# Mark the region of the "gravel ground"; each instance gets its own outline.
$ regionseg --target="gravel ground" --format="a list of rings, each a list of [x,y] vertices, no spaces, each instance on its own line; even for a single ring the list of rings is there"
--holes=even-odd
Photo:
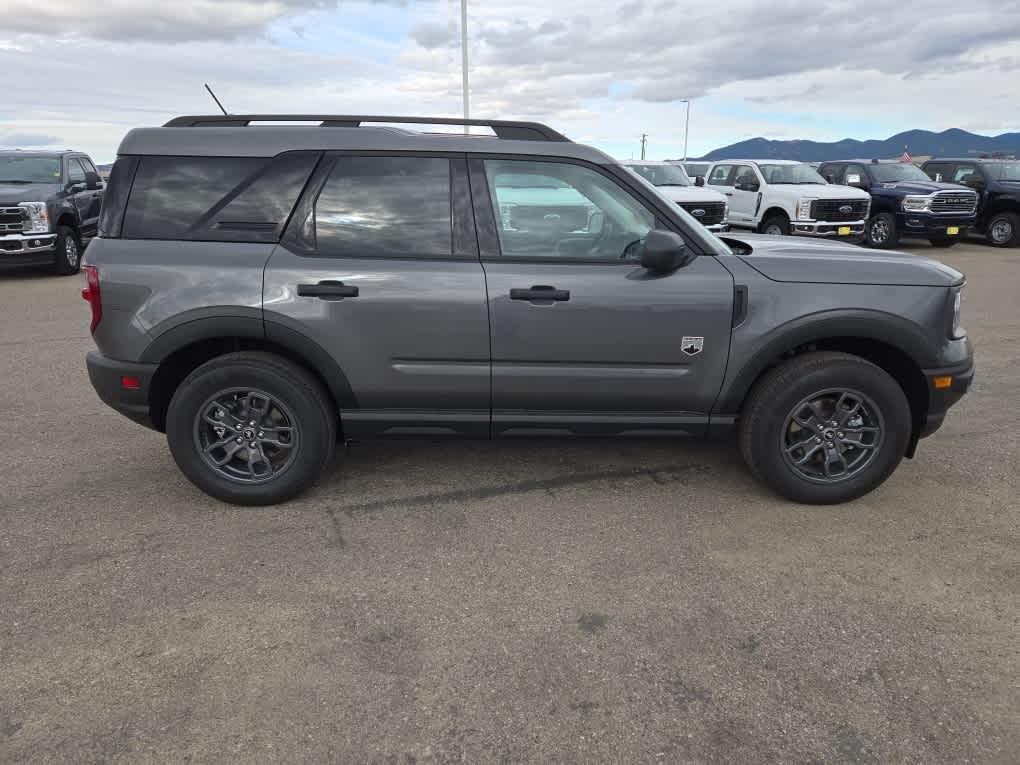
[[[283,507],[244,510],[214,502],[185,482],[162,439],[104,408],[89,386],[82,357],[91,346],[79,279],[26,273],[0,275],[0,391],[2,490],[0,494],[0,761],[312,761],[401,763],[466,761],[769,762],[1015,762],[1020,746],[1018,675],[1018,435],[1020,431],[1020,253],[967,244],[937,255],[969,274],[965,319],[979,353],[975,386],[937,434],[878,491],[843,507],[809,508],[777,500],[748,476],[733,445],[655,442],[367,443],[340,449],[333,470],[312,493]]]

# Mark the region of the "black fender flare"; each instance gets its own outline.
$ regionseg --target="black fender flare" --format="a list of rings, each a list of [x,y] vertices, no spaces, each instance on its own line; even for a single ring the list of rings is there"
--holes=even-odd
[[[726,377],[713,411],[723,414],[734,414],[738,412],[752,386],[762,373],[786,353],[798,347],[827,340],[851,338],[875,341],[894,348],[912,360],[920,370],[939,366],[939,347],[919,326],[897,315],[874,310],[860,309],[838,309],[803,316],[781,325],[753,342],[756,350],[752,356]]]
[[[340,410],[357,408],[357,403],[347,376],[329,353],[317,342],[299,330],[300,324],[285,317],[273,314],[264,318],[262,308],[216,307],[189,310],[155,327],[149,332],[153,339],[139,358],[139,362],[158,365],[178,351],[202,341],[229,338],[249,339],[279,349],[283,354],[307,366],[317,373],[326,384]]]

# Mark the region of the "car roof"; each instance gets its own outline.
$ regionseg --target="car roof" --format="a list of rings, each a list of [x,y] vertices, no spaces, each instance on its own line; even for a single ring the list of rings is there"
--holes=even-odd
[[[645,165],[660,166],[669,166],[674,167],[678,165],[682,165],[682,163],[674,161],[637,160],[622,160],[619,162],[625,166]]]
[[[228,115],[216,117],[179,117],[161,127],[137,128],[127,133],[117,150],[120,155],[272,157],[284,152],[302,150],[452,152],[559,157],[589,161],[598,164],[618,164],[615,160],[597,149],[570,141],[544,125],[501,121],[461,120],[397,117],[374,117],[320,116],[302,118],[301,122],[320,122],[320,125],[252,125],[251,122],[300,121],[298,116],[282,115]],[[362,125],[368,121],[379,122],[489,125],[497,135],[470,135],[463,133],[431,133],[385,125]]]
[[[762,164],[779,165],[795,165],[808,164],[807,162],[781,159],[726,159],[712,161],[711,164],[733,164],[737,163],[758,165]]]
[[[11,149],[0,149],[0,155],[9,156],[35,157],[48,158],[57,158],[69,155],[80,155],[83,153],[67,149],[61,150],[33,150]]]
[[[931,157],[925,162],[965,162],[986,163],[1015,162],[1019,160],[1001,157]]]

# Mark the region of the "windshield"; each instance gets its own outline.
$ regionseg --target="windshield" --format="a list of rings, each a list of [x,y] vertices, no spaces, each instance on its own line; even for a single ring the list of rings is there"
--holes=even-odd
[[[661,165],[655,164],[629,164],[625,167],[638,174],[655,186],[688,186],[692,185],[691,181],[684,168],[680,165],[665,164]]]
[[[0,183],[60,183],[60,162],[58,158],[23,156],[0,156]]]
[[[827,184],[826,180],[813,168],[809,165],[803,164],[780,165],[776,164],[759,164],[760,169],[767,183],[772,184]]]
[[[930,182],[931,180],[925,172],[912,163],[903,162],[901,163],[879,163],[870,165],[872,174],[876,181],[880,183],[890,183],[902,181],[915,181]]]
[[[989,163],[985,165],[991,175],[998,180],[1003,181],[1020,182],[1020,162],[1005,162],[1001,163]]]

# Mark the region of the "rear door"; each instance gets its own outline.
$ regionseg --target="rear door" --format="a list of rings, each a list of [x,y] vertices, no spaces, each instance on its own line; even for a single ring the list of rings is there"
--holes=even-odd
[[[326,156],[307,186],[284,236],[265,268],[264,309],[267,337],[283,342],[294,332],[330,356],[346,390],[341,415],[345,435],[451,434],[488,437],[490,406],[489,328],[484,276],[477,252],[465,159],[457,154],[338,153]]]
[[[670,275],[653,275],[637,263],[640,241],[654,226],[663,224],[646,198],[600,168],[564,160],[471,159],[471,182],[487,284],[492,346],[493,433],[630,433],[667,432],[701,434],[720,385],[728,354],[733,295],[732,277],[714,256],[702,256]],[[540,206],[585,208],[585,215],[573,214],[573,228],[547,225]],[[532,208],[525,222],[513,216],[512,201]]]

